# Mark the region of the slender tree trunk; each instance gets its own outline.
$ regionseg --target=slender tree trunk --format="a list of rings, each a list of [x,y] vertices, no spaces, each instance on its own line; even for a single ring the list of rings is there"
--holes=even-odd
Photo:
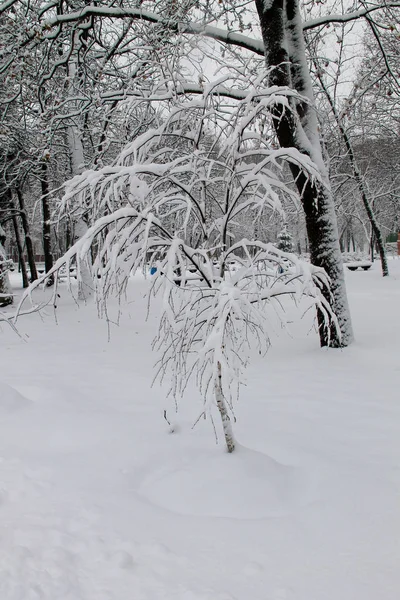
[[[372,229],[371,233],[370,242],[370,253],[371,261],[374,262],[374,253],[375,249],[374,240],[374,232]]]
[[[27,272],[23,246],[21,241],[21,237],[18,224],[17,216],[14,214],[12,218],[13,225],[15,238],[17,247],[22,277],[23,288],[27,288],[29,285],[29,281]],[[13,204],[10,204],[11,208],[13,208]]]
[[[265,49],[267,67],[272,68],[270,75],[270,84],[289,87],[308,98],[309,102],[293,101],[290,110],[279,102],[271,110],[276,134],[281,147],[294,147],[303,154],[308,155],[319,168],[322,180],[318,182],[313,181],[294,164],[290,164],[291,171],[300,196],[305,214],[311,261],[314,265],[324,268],[331,280],[331,290],[324,288],[322,293],[331,306],[337,317],[341,333],[337,332],[333,321],[326,327],[325,317],[319,310],[317,314],[321,346],[339,347],[348,345],[353,337],[351,321],[347,299],[334,203],[327,170],[323,160],[318,125],[314,107],[314,101],[310,75],[306,61],[305,50],[300,14],[297,0],[255,0],[259,16]]]
[[[0,307],[5,307],[5,306],[13,304],[13,299],[12,290],[9,278],[7,259],[4,247],[6,237],[5,233],[3,229],[0,224]]]
[[[222,422],[225,440],[228,453],[232,453],[235,448],[235,444],[232,427],[230,416],[229,416],[223,392],[222,383],[222,376],[221,365],[218,361],[218,374],[217,379],[215,385],[215,397],[218,409],[219,410]]]
[[[51,247],[51,233],[50,212],[49,199],[48,166],[44,159],[41,164],[41,184],[42,198],[43,238],[43,248],[45,260],[45,272],[48,273],[53,266],[53,257]],[[47,286],[53,285],[54,281],[54,277],[50,277],[47,281]]]
[[[33,245],[32,238],[30,233],[30,229],[29,222],[27,216],[23,194],[20,188],[17,188],[16,190],[20,211],[22,226],[24,233],[26,250],[30,272],[30,281],[32,282],[38,278],[38,276],[35,261]]]
[[[65,247],[64,252],[65,252],[71,247],[73,243],[71,227],[71,222],[69,217],[68,216],[66,221],[65,236]]]
[[[343,231],[340,237],[339,242],[341,252],[344,252],[345,248],[344,247],[344,231]]]

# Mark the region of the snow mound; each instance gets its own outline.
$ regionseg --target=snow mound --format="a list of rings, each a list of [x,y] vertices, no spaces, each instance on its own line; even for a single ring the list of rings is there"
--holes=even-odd
[[[0,413],[6,414],[11,413],[15,411],[27,408],[32,404],[30,400],[21,394],[14,388],[0,381]]]
[[[239,446],[233,454],[221,453],[210,454],[190,460],[186,457],[185,462],[158,470],[144,480],[138,490],[139,494],[153,504],[181,515],[238,519],[258,519],[281,516],[291,513],[296,507],[310,503],[310,486],[301,469],[281,464],[264,454]]]

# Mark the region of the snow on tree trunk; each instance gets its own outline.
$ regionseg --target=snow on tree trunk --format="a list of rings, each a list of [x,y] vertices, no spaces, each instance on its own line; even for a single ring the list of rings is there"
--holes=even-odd
[[[274,106],[271,111],[278,140],[281,147],[293,147],[313,160],[320,170],[322,182],[313,181],[307,174],[296,165],[290,165],[295,182],[300,195],[306,219],[306,224],[312,263],[325,269],[331,280],[331,289],[323,289],[324,298],[329,301],[338,319],[341,335],[333,324],[328,328],[324,326],[324,316],[318,312],[319,332],[321,346],[339,347],[348,345],[353,337],[351,321],[346,293],[338,230],[333,198],[327,170],[323,160],[310,75],[306,61],[305,50],[300,14],[297,0],[255,0],[259,16],[265,49],[267,66],[272,69],[270,76],[270,84],[293,88],[305,98],[304,102],[297,100],[291,103],[291,110],[279,103]]]
[[[78,300],[84,301],[88,299],[93,292],[93,284],[92,275],[89,267],[87,262],[88,258],[85,260],[80,261],[77,267],[80,271],[78,279]],[[74,232],[75,243],[79,238],[83,237],[88,230],[88,227],[83,218],[79,218],[75,223]]]
[[[45,262],[45,270],[47,274],[53,268],[53,258],[51,246],[51,223],[49,199],[48,167],[46,156],[44,157],[41,163],[41,175],[40,179],[42,195],[42,215],[43,223],[42,228],[43,238],[43,247]],[[50,276],[46,281],[46,286],[51,286],[54,282],[54,277]]]
[[[82,173],[84,165],[84,153],[81,135],[77,127],[72,122],[68,127],[67,132],[70,158],[71,172],[73,177]],[[87,261],[81,261],[77,266],[80,270],[78,281],[78,299],[84,301],[88,299],[92,293],[93,289],[93,284],[92,275]],[[74,243],[87,232],[88,226],[81,215],[74,219]],[[77,79],[77,66],[74,60],[69,65],[69,72],[70,84],[69,95],[73,96],[74,91],[73,86]]]
[[[339,243],[336,217],[333,199],[331,191],[325,187],[319,187],[306,184],[303,196],[303,205],[305,212],[307,233],[309,241],[310,257],[312,264],[324,268],[331,280],[330,290],[323,288],[322,292],[335,313],[340,327],[341,337],[337,336],[336,326],[332,323],[328,330],[325,326],[325,317],[318,311],[318,320],[321,346],[339,347],[348,345],[352,340],[352,328],[345,287],[342,259]]]
[[[217,406],[221,417],[224,435],[228,453],[232,453],[235,448],[235,444],[231,422],[223,392],[222,381],[222,371],[220,362],[219,361],[217,366],[218,372],[217,377],[215,383],[215,397]]]

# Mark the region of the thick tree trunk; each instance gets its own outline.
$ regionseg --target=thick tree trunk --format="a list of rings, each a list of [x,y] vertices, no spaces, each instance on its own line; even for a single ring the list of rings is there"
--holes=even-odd
[[[67,132],[71,172],[73,177],[81,173],[84,166],[84,151],[81,133],[80,129],[73,123],[68,125]],[[89,264],[84,261],[80,261],[77,265],[78,287],[78,300],[87,300],[93,292],[93,280]],[[76,56],[68,65],[68,74],[70,83],[69,94],[72,98],[76,94],[75,90],[80,88],[79,68]],[[88,226],[81,214],[73,222],[73,241],[74,243],[86,233]],[[85,37],[85,33],[80,38],[81,42]]]
[[[51,247],[51,231],[50,214],[49,197],[48,168],[47,162],[43,161],[41,165],[41,179],[40,177],[42,196],[42,212],[43,224],[42,228],[43,236],[43,248],[45,260],[45,272],[48,273],[53,266],[53,257]],[[54,283],[54,277],[50,277],[46,283],[49,286]]]
[[[16,192],[19,204],[22,226],[24,233],[26,250],[27,254],[29,267],[31,276],[30,281],[32,282],[38,278],[38,275],[35,262],[33,245],[32,238],[30,232],[30,228],[25,206],[22,190],[17,187]]]
[[[340,334],[332,321],[327,328],[324,314],[318,312],[319,333],[321,346],[341,347],[349,344],[353,337],[351,322],[347,299],[334,203],[326,167],[323,160],[317,120],[314,108],[314,101],[310,76],[307,64],[299,9],[297,0],[273,0],[269,3],[262,0],[255,0],[259,15],[266,56],[267,67],[271,69],[270,76],[270,85],[288,86],[307,98],[308,102],[292,101],[291,110],[278,103],[271,111],[277,137],[281,147],[294,147],[303,154],[308,155],[319,168],[322,181],[314,182],[294,164],[290,166],[295,183],[300,195],[306,219],[307,232],[312,264],[325,269],[331,280],[331,290],[323,289],[322,293],[331,306],[337,317],[340,329]]]

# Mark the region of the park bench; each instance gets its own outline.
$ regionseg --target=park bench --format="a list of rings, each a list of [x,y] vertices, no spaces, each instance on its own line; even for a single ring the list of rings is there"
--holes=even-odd
[[[58,273],[58,278],[60,281],[68,279],[67,278],[67,277],[66,266],[62,267]],[[45,272],[45,267],[44,263],[37,263],[36,265],[38,273],[41,277]],[[73,278],[77,279],[77,274],[75,265],[71,265],[69,269],[70,277]]]
[[[360,268],[360,269],[365,270],[365,271],[370,269],[372,265],[373,264],[369,261],[354,261],[356,262],[346,263],[346,265],[345,265],[349,270],[354,271]]]

